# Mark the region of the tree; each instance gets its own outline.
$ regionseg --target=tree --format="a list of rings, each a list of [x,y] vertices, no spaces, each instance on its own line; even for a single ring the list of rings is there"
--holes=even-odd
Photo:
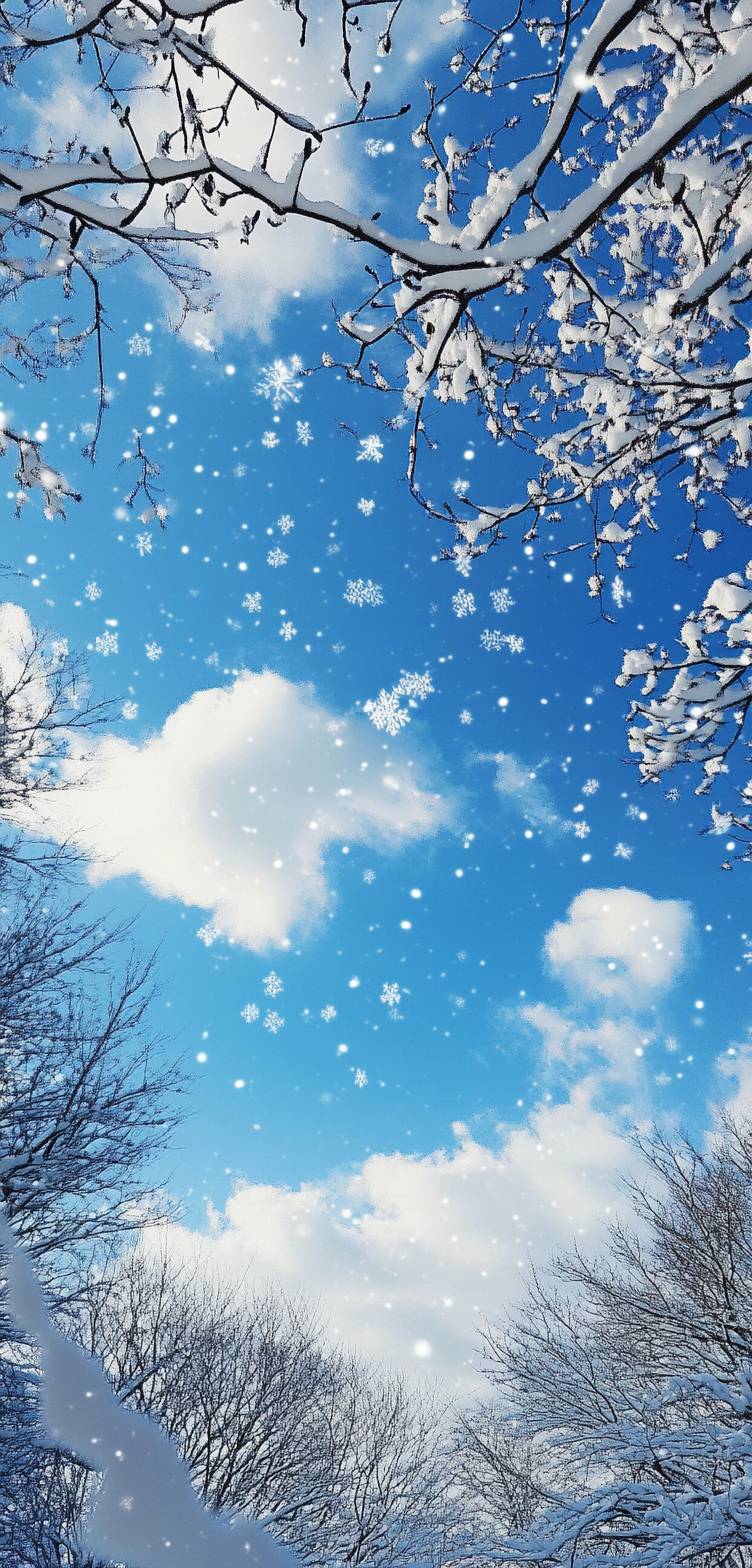
[[[253,1517],[291,1547],[299,1561],[313,1565],[414,1565],[441,1563],[445,1546],[458,1527],[457,1506],[446,1496],[447,1468],[441,1437],[441,1412],[434,1398],[327,1345],[320,1324],[307,1304],[213,1280],[200,1265],[182,1265],[138,1248],[91,1282],[79,1314],[77,1338],[103,1364],[117,1393],[129,1406],[154,1417],[175,1441],[201,1498],[215,1512]]]
[[[752,1297],[752,1126],[729,1119],[705,1151],[685,1139],[675,1143],[658,1134],[640,1145],[645,1163],[642,1178],[631,1186],[633,1224],[614,1226],[606,1252],[591,1260],[576,1250],[558,1262],[558,1285],[535,1281],[525,1312],[509,1331],[490,1331],[488,1338],[489,1374],[508,1417],[542,1458],[536,1479],[546,1505],[531,1525],[490,1555],[508,1562],[601,1564],[616,1560],[646,1568],[663,1563],[718,1565],[747,1562],[752,1539]],[[554,1474],[546,1467],[548,1455],[554,1456]]]
[[[80,731],[96,729],[106,719],[108,706],[92,700],[84,663],[69,652],[65,639],[56,639],[33,629],[23,609],[11,602],[0,602],[0,819],[6,830],[0,842],[0,858],[20,858],[19,832],[28,806],[40,792],[65,787],[60,765]],[[24,853],[24,864],[30,865],[29,854]]]
[[[148,1033],[151,968],[122,947],[126,939],[62,895],[48,871],[30,883],[28,873],[0,859],[0,1031],[4,1070],[0,1098],[0,1195],[4,1213],[44,1281],[52,1308],[63,1320],[71,1312],[98,1251],[114,1248],[161,1211],[147,1164],[166,1143],[175,1124],[180,1073],[163,1061],[160,1045]],[[75,1529],[86,1480],[80,1466],[50,1448],[38,1426],[36,1406],[37,1370],[34,1350],[0,1310],[0,1403],[4,1412],[0,1440],[0,1549],[2,1567],[57,1568],[74,1562]]]
[[[22,611],[8,604],[0,607],[0,809],[5,829],[0,845],[0,1038],[3,1068],[0,1089],[0,1200],[3,1216],[32,1259],[58,1316],[70,1311],[99,1249],[115,1247],[159,1210],[147,1166],[174,1129],[181,1078],[150,1033],[148,1017],[153,976],[151,962],[138,960],[125,929],[108,926],[65,884],[71,857],[24,844],[16,827],[38,792],[61,787],[59,764],[77,730],[98,723],[104,710],[89,703],[84,673],[64,647],[32,632]],[[0,1304],[0,1562],[4,1568],[63,1568],[75,1562],[75,1531],[86,1480],[81,1465],[50,1448],[38,1422],[36,1352]]]
[[[144,259],[191,306],[202,286],[190,252],[228,241],[251,246],[256,225],[295,219],[343,234],[361,247],[369,283],[364,298],[338,314],[339,329],[354,346],[351,379],[403,396],[409,412],[408,478],[418,499],[456,528],[454,557],[461,564],[518,526],[529,539],[579,501],[592,516],[586,537],[562,542],[592,554],[591,592],[600,597],[606,555],[624,567],[640,532],[655,525],[660,473],[670,472],[689,502],[688,546],[699,531],[703,497],[720,495],[733,518],[749,521],[749,503],[734,490],[749,453],[748,302],[752,257],[746,210],[751,164],[748,93],[752,83],[752,23],[740,5],[690,0],[667,11],[662,1],[600,0],[550,17],[523,3],[489,22],[458,2],[442,16],[446,38],[414,125],[416,214],[410,223],[403,205],[388,225],[367,195],[357,211],[306,194],[331,136],[359,134],[377,118],[408,112],[385,94],[373,114],[371,84],[359,77],[358,42],[385,55],[399,48],[402,5],[345,1],[323,21],[341,40],[341,71],[353,102],[350,116],[316,125],[298,110],[298,91],[272,93],[259,65],[251,78],[238,65],[227,23],[253,21],[254,0],[106,0],[64,13],[50,0],[0,8],[6,83],[55,59],[112,108],[112,138],[89,149],[72,128],[65,148],[26,144],[0,162],[7,293],[14,296],[58,278],[66,299],[85,290],[91,312],[77,324],[55,326],[50,348],[39,347],[39,312],[29,333],[7,333],[4,355],[40,375],[96,341],[103,408],[102,293],[108,265],[128,254]],[[419,475],[419,460],[430,447],[427,419],[432,400],[475,406],[494,441],[522,446],[530,455],[530,483],[510,502],[469,495],[433,503]],[[52,512],[64,503],[65,481],[52,478],[30,438],[7,429],[4,438],[19,453],[21,491],[40,485]],[[308,22],[299,1],[289,19],[290,47],[305,50]]]

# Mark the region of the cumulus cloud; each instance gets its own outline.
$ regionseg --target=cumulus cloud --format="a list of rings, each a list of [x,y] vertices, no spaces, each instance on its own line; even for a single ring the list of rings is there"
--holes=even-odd
[[[519,1298],[531,1261],[543,1265],[552,1251],[578,1238],[595,1243],[619,1199],[618,1176],[632,1160],[632,1150],[613,1121],[593,1104],[593,1083],[584,1079],[563,1104],[540,1104],[524,1127],[498,1130],[492,1141],[479,1142],[463,1124],[455,1124],[452,1146],[422,1156],[375,1153],[353,1170],[294,1188],[241,1182],[206,1234],[175,1226],[144,1244],[168,1246],[176,1256],[200,1254],[206,1267],[220,1269],[224,1277],[271,1283],[290,1292],[302,1291],[320,1302],[331,1333],[354,1347],[405,1370],[427,1369],[453,1385],[471,1387],[477,1376],[477,1328],[482,1321],[502,1315]]]
[[[681,901],[656,899],[641,891],[624,888],[587,888],[572,901],[565,919],[555,924],[546,936],[546,953],[551,964],[564,983],[590,997],[611,1000],[636,1011],[671,986],[686,960],[693,929],[692,914],[688,905]]]
[[[627,1202],[622,1178],[638,1173],[638,1156],[628,1135],[636,1120],[650,1113],[645,1074],[638,1075],[639,1054],[649,1042],[636,1013],[670,984],[683,961],[693,926],[688,906],[623,889],[591,889],[574,899],[565,918],[549,931],[545,946],[550,962],[589,1012],[532,1004],[514,1016],[539,1032],[546,1064],[566,1068],[568,1088],[542,1098],[519,1127],[497,1126],[492,1136],[455,1123],[451,1145],[422,1154],[374,1153],[353,1169],[295,1187],[239,1182],[221,1213],[212,1211],[206,1233],[172,1225],[166,1243],[178,1256],[201,1256],[204,1266],[228,1276],[303,1293],[319,1301],[331,1334],[360,1350],[405,1370],[428,1370],[464,1393],[472,1392],[478,1381],[478,1330],[485,1320],[503,1319],[520,1299],[532,1264],[543,1269],[552,1254],[574,1242],[597,1249],[610,1218]],[[614,1085],[640,1083],[639,1110],[614,1095]],[[747,1092],[746,1068],[734,1080]]]
[[[68,788],[37,799],[24,825],[61,841],[73,839],[89,859],[91,878],[98,883],[131,873],[156,894],[208,912],[218,933],[255,951],[286,944],[291,931],[313,924],[327,908],[332,897],[326,852],[345,843],[393,850],[434,832],[451,818],[451,805],[425,784],[425,762],[414,762],[400,744],[387,754],[382,740],[362,719],[347,720],[319,703],[312,689],[268,672],[244,674],[228,687],[198,691],[168,717],[161,731],[139,745],[113,735],[87,740],[82,751],[62,766]]]

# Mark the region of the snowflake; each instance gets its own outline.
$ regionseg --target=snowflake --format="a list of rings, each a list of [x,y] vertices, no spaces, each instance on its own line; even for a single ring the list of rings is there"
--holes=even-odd
[[[263,978],[262,983],[265,994],[272,998],[278,996],[283,990],[283,982],[273,969]]]
[[[452,483],[452,490],[456,495],[461,497],[467,494],[470,488],[470,481],[464,478],[457,478]]]
[[[383,457],[383,444],[379,436],[373,434],[359,440],[359,445],[360,449],[357,456],[357,461],[380,462]]]
[[[470,725],[473,721],[473,717],[471,712],[466,708],[459,713],[459,722],[463,725]]]
[[[633,849],[624,842],[619,841],[615,846],[613,853],[616,858],[627,860],[631,859],[633,854]]]
[[[137,333],[128,340],[128,350],[130,355],[149,357],[152,351],[150,339]]]
[[[665,793],[665,798],[670,802],[674,803],[680,799],[680,790],[676,787],[670,787]]]
[[[221,936],[221,931],[213,924],[208,922],[197,930],[196,935],[198,940],[207,948],[211,947],[216,940]]]
[[[374,513],[376,502],[372,499],[361,497],[358,501],[357,506],[358,510],[366,517],[370,517]]]
[[[93,603],[102,597],[102,590],[94,580],[90,580],[86,585],[84,590],[84,594],[87,600]]]
[[[242,607],[250,613],[256,613],[261,611],[262,607],[262,596],[260,592],[249,592],[244,597],[242,603]]]
[[[279,634],[286,642],[290,642],[293,638],[297,636],[297,629],[292,621],[286,620],[281,623],[279,630]]]
[[[371,885],[375,882],[375,873],[372,869],[368,868],[364,870],[362,877],[364,884]]]
[[[664,1087],[668,1085],[671,1081],[671,1076],[663,1072],[661,1072],[656,1075],[654,1080],[657,1086]]]
[[[384,602],[383,591],[380,585],[372,580],[360,578],[348,581],[343,595],[345,602],[354,605],[361,606],[368,605],[374,607],[381,606]]]
[[[136,535],[135,542],[135,547],[142,558],[147,555],[151,555],[153,548],[153,535],[149,532],[143,532]]]
[[[233,469],[233,476],[236,478],[241,479],[245,477],[247,473],[247,465],[243,463],[237,463]]]
[[[276,526],[283,535],[286,535],[294,529],[295,525],[293,518],[288,514],[282,514],[277,520]]]
[[[381,1003],[393,1007],[399,1006],[401,999],[401,992],[399,984],[395,982],[385,982],[382,986],[380,998]]]
[[[285,1021],[275,1010],[267,1010],[263,1022],[263,1027],[275,1036],[285,1025]]]
[[[636,804],[632,803],[627,808],[627,815],[631,820],[639,819],[640,813],[640,809]]]
[[[388,691],[382,688],[377,697],[364,703],[364,711],[377,730],[383,731],[392,736],[396,736],[402,727],[410,722],[410,715],[400,706],[399,695],[396,690]]]
[[[514,606],[515,601],[511,593],[508,588],[504,587],[503,588],[491,590],[490,597],[493,609],[498,613],[506,613]]]
[[[403,672],[400,680],[395,688],[396,695],[402,695],[423,701],[434,692],[434,688],[430,673]]]
[[[243,1008],[240,1015],[244,1022],[250,1024],[258,1020],[260,1015],[260,1011],[257,1005],[253,1003],[247,1003]]]
[[[469,546],[463,542],[458,542],[453,546],[452,556],[456,569],[461,576],[465,577],[469,577],[472,568],[473,558],[472,552]]]
[[[123,719],[128,721],[135,720],[138,715],[138,703],[130,699],[123,702],[121,709],[121,715]]]
[[[68,638],[54,638],[50,645],[50,656],[54,664],[62,663],[68,657],[69,651],[69,643]]]
[[[321,1009],[320,1016],[323,1021],[330,1022],[336,1018],[337,1014],[336,1008],[331,1004],[327,1004]]]
[[[599,790],[599,781],[593,777],[589,777],[582,786],[582,794],[586,796],[592,796]]]
[[[583,821],[579,821],[574,824],[574,834],[576,838],[583,839],[589,836],[591,830],[588,824]]]
[[[95,638],[95,651],[105,657],[119,652],[119,645],[118,634],[110,631],[106,631]]]
[[[256,386],[256,394],[271,402],[274,411],[278,412],[283,405],[288,402],[295,404],[299,402],[299,393],[303,384],[298,378],[302,364],[295,356],[288,362],[281,358],[277,358],[269,365],[262,367]]]
[[[309,422],[297,420],[296,423],[296,439],[298,443],[305,447],[311,444],[314,439]]]
[[[332,651],[335,655],[340,656],[346,651],[346,645],[339,641],[332,645]]]
[[[616,574],[611,585],[611,593],[612,599],[617,608],[622,609],[628,595],[623,580],[619,574]]]
[[[375,138],[371,137],[366,139],[363,145],[363,149],[366,155],[370,158],[376,158],[385,151],[386,145],[382,138]]]
[[[503,636],[502,640],[505,645],[511,654],[519,654],[524,652],[525,648],[524,637],[514,634],[508,634]]]
[[[145,645],[145,652],[148,659],[152,662],[156,662],[162,657],[163,651],[162,647],[155,641],[151,641]]]
[[[481,646],[487,651],[501,651],[503,647],[503,643],[502,634],[497,630],[492,630],[484,629],[480,637]]]
[[[458,592],[453,595],[451,603],[455,614],[459,619],[476,613],[476,606],[474,594],[467,589],[461,588]]]
[[[376,728],[395,736],[401,728],[410,721],[410,715],[400,706],[400,697],[407,697],[415,707],[417,700],[423,701],[434,689],[430,673],[403,672],[399,681],[389,692],[382,688],[377,699],[364,703],[364,711]]]
[[[275,448],[279,445],[279,437],[275,431],[265,431],[262,436],[261,443],[264,448],[271,450]]]
[[[267,554],[266,560],[268,565],[274,568],[277,568],[285,565],[289,558],[288,554],[276,545]]]
[[[359,1088],[363,1088],[367,1086],[368,1080],[366,1072],[363,1069],[359,1068],[355,1070],[354,1079],[355,1086]]]

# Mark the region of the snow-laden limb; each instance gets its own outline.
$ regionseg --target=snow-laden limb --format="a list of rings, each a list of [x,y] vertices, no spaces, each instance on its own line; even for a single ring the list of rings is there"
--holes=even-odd
[[[682,655],[678,659],[656,644],[626,651],[617,684],[623,687],[641,679],[643,701],[633,701],[629,712],[628,747],[639,759],[639,769],[644,782],[658,782],[674,767],[700,769],[702,776],[695,793],[702,796],[730,772],[730,759],[738,745],[748,754],[744,733],[752,697],[752,561],[743,572],[720,577],[711,584],[701,609],[689,615],[679,631]],[[752,776],[736,789],[736,800],[721,808],[715,803],[711,805],[711,832],[725,835],[739,833],[751,840],[736,858],[752,859],[752,794]]]
[[[236,59],[226,21],[252,28],[258,0],[164,0],[87,0],[64,11],[52,0],[19,0],[0,8],[0,56],[7,85],[56,56],[112,109],[112,140],[93,149],[73,139],[60,151],[40,143],[5,152],[0,167],[0,221],[8,292],[59,280],[68,296],[89,295],[90,313],[58,348],[62,359],[97,343],[103,406],[101,289],[110,265],[133,253],[177,289],[183,312],[203,300],[212,246],[251,245],[259,222],[277,228],[284,247],[288,216],[350,238],[367,264],[367,295],[342,306],[338,324],[355,349],[348,376],[404,403],[409,413],[408,475],[415,498],[455,529],[454,556],[462,566],[516,528],[527,540],[562,521],[570,504],[593,514],[562,547],[588,549],[593,559],[589,591],[600,599],[608,558],[621,570],[642,530],[656,527],[660,475],[678,472],[695,532],[704,496],[716,493],[743,522],[751,516],[735,477],[749,462],[752,426],[752,226],[748,199],[752,146],[747,130],[752,84],[752,9],[748,1],[585,0],[583,8],[549,18],[528,0],[490,23],[463,2],[444,13],[446,41],[427,87],[419,81],[413,142],[423,194],[382,220],[380,199],[365,187],[350,207],[316,195],[311,184],[331,136],[356,138],[376,120],[409,112],[389,99],[388,71],[380,78],[381,104],[368,82],[358,85],[358,41],[384,55],[399,50],[401,21],[418,0],[342,2],[320,24],[332,29],[353,111],[337,122],[300,113],[300,94]],[[475,406],[492,441],[525,449],[530,475],[518,493],[430,500],[421,465],[433,448],[429,414],[437,403]],[[290,43],[305,64],[306,17],[300,4],[289,6]]]
[[[0,1244],[4,1253],[9,1308],[21,1331],[33,1338],[39,1348],[43,1377],[39,1396],[51,1443],[71,1453],[101,1476],[83,1532],[82,1546],[93,1558],[122,1563],[125,1568],[172,1568],[176,1560],[188,1568],[247,1568],[294,1568],[295,1558],[253,1521],[239,1518],[234,1529],[202,1507],[171,1439],[156,1423],[120,1402],[101,1366],[55,1327],[28,1257],[20,1247],[5,1216],[0,1213]]]

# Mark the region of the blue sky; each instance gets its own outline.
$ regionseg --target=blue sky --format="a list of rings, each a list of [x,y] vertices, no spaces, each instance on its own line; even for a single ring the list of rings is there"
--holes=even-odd
[[[40,386],[13,389],[5,404],[32,427],[46,419],[50,445],[85,498],[63,521],[46,522],[33,504],[14,520],[10,468],[5,538],[6,592],[39,625],[88,653],[93,694],[113,701],[109,732],[140,748],[198,691],[228,689],[241,672],[274,671],[347,729],[348,746],[403,771],[412,759],[426,800],[420,831],[350,843],[347,830],[334,834],[325,855],[326,895],[312,920],[290,923],[289,946],[260,951],[220,934],[206,944],[213,909],[158,895],[148,884],[152,815],[169,824],[175,777],[167,765],[128,830],[144,844],[142,876],[117,877],[103,828],[98,841],[109,878],[91,894],[97,907],[135,918],[139,943],[160,951],[157,1019],[196,1072],[189,1117],[158,1176],[182,1198],[191,1233],[204,1227],[207,1200],[220,1212],[238,1183],[328,1192],[372,1155],[428,1157],[466,1136],[495,1151],[516,1127],[526,1136],[544,1106],[569,1106],[579,1091],[616,1132],[654,1116],[701,1126],[722,1086],[716,1065],[746,1034],[750,983],[745,871],[722,872],[722,843],[699,834],[706,812],[683,780],[678,801],[639,785],[636,769],[625,762],[624,694],[613,686],[623,647],[671,637],[680,611],[698,604],[711,577],[738,565],[733,550],[678,567],[686,532],[677,496],[666,489],[664,532],[644,544],[609,626],[587,597],[585,554],[545,560],[546,539],[527,553],[512,539],[476,565],[469,580],[437,557],[448,536],[411,501],[404,479],[404,434],[384,428],[385,406],[334,372],[298,377],[278,411],[264,390],[268,366],[340,352],[329,301],[340,285],[322,272],[320,294],[281,300],[264,334],[196,322],[180,337],[168,329],[162,301],[135,272],[122,271],[109,304],[108,379],[113,395],[95,468],[78,455],[95,405],[90,361]],[[660,927],[666,900],[686,904],[679,951],[666,979],[615,997],[545,951],[547,935],[583,891],[617,888],[650,895]],[[527,476],[518,452],[490,450],[473,418],[440,418],[431,482],[438,496],[463,479],[503,488]],[[165,529],[141,523],[123,504],[132,469],[120,462],[136,426],[159,462],[170,517]],[[619,1073],[601,1050],[568,1049],[545,1050],[527,1009],[544,1003],[568,1029],[597,1030],[608,1020],[629,1039]],[[429,673],[434,687],[396,741],[376,732],[362,708],[406,672]],[[305,756],[289,778],[289,732],[280,724],[278,763],[282,792],[305,789]],[[359,580],[378,585],[377,605],[347,603],[347,584]],[[374,161],[374,170],[400,169],[399,137]],[[452,599],[463,589],[474,594],[475,613],[458,616]],[[195,746],[210,756],[215,734],[198,724]],[[382,460],[364,460],[362,440],[377,435]],[[79,820],[96,829],[100,808],[94,794]],[[191,834],[175,850],[191,880]],[[404,1344],[423,1343],[418,1305]],[[285,1020],[276,1034],[263,1027],[270,1009]],[[381,1000],[384,985],[399,988],[396,1007]],[[254,289],[254,256],[247,252],[247,289]],[[268,993],[270,971],[283,983],[278,995]],[[541,1223],[544,1251],[553,1233]],[[587,1173],[589,1149],[576,1153]]]

